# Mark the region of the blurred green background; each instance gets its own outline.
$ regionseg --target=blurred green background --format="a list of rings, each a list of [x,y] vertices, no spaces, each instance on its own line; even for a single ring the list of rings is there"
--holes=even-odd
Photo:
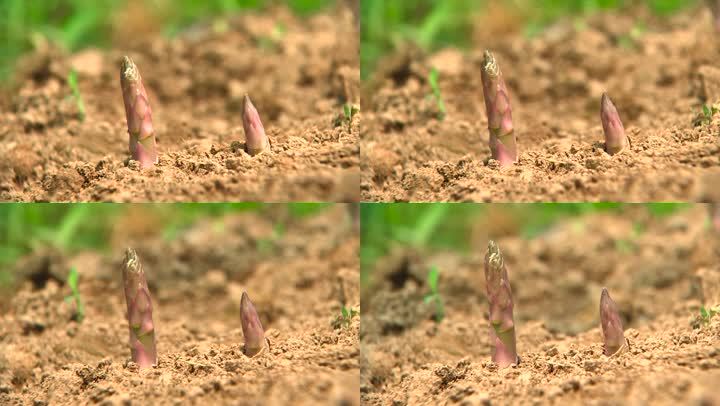
[[[372,73],[378,60],[383,56],[391,53],[405,42],[412,42],[424,49],[430,51],[449,46],[467,47],[471,45],[473,26],[485,21],[478,17],[489,12],[491,4],[493,19],[504,20],[508,24],[517,20],[520,25],[518,29],[529,36],[536,35],[551,23],[562,17],[570,17],[580,19],[598,11],[624,8],[643,4],[658,16],[667,16],[698,4],[699,0],[491,0],[417,0],[409,1],[361,0],[361,52],[362,74],[365,79]]]
[[[502,204],[431,204],[361,204],[361,282],[365,285],[376,261],[389,253],[393,246],[411,246],[425,251],[440,250],[452,250],[462,254],[471,251],[472,231],[480,225],[492,229],[491,233],[517,234],[529,239],[536,238],[551,228],[555,223],[572,218],[581,220],[583,216],[601,212],[609,212],[621,215],[631,210],[641,210],[646,220],[669,215],[692,208],[692,204],[657,203],[641,204],[606,203],[574,203]],[[643,217],[634,212],[634,217],[639,219],[635,226],[635,232],[640,233],[644,230]]]
[[[16,58],[31,49],[40,36],[56,43],[69,51],[76,51],[89,46],[107,47],[112,45],[113,31],[117,24],[131,23],[134,27],[144,24],[154,25],[157,30],[169,36],[175,35],[183,29],[198,21],[248,10],[256,10],[261,11],[273,6],[284,4],[300,15],[309,15],[320,11],[334,3],[334,0],[0,0],[0,80],[6,80],[10,77]],[[127,18],[131,18],[136,21],[122,21]],[[143,35],[143,31],[136,34]]]
[[[13,276],[8,269],[19,258],[40,247],[51,246],[69,254],[82,250],[90,249],[104,252],[109,249],[112,232],[120,219],[128,220],[129,216],[140,222],[147,221],[152,232],[168,240],[172,240],[198,220],[210,218],[220,218],[229,214],[245,212],[254,212],[261,213],[286,208],[286,214],[292,218],[306,217],[320,212],[333,204],[317,203],[267,204],[255,203],[188,204],[4,204],[0,205],[0,287],[11,284]],[[274,211],[272,219],[278,218],[273,232],[275,237],[284,232],[284,225],[280,217]]]

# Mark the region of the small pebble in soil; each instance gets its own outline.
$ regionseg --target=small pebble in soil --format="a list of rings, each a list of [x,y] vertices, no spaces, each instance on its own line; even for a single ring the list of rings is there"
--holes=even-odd
[[[479,392],[464,399],[460,404],[462,406],[488,406],[492,404],[489,394],[483,392]]]
[[[564,392],[577,391],[580,387],[580,382],[575,379],[571,379],[571,380],[564,382],[561,387],[562,388]]]
[[[591,371],[591,372],[596,370],[599,364],[597,361],[593,360],[585,360],[583,366],[586,371]]]

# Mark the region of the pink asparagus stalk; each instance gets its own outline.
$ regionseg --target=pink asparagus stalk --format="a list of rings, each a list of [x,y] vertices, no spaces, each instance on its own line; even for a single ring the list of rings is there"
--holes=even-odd
[[[242,117],[244,130],[246,139],[246,150],[249,155],[254,156],[265,150],[270,150],[270,144],[265,132],[264,127],[260,119],[258,112],[252,103],[247,93],[244,97],[242,107],[243,113]]]
[[[244,351],[247,356],[251,357],[262,351],[265,345],[266,341],[263,328],[254,306],[246,292],[243,292],[241,299],[241,323],[245,342]]]
[[[601,101],[601,120],[605,136],[605,149],[608,154],[614,155],[624,149],[628,144],[628,142],[623,125],[616,108],[607,94],[603,93]]]
[[[129,136],[129,148],[132,159],[139,161],[142,168],[150,168],[158,162],[158,156],[152,121],[152,112],[147,94],[142,81],[138,68],[128,56],[123,56],[120,75],[120,81],[122,90]]]
[[[518,161],[518,152],[516,140],[513,129],[511,106],[508,92],[501,72],[494,56],[487,49],[484,54],[483,68],[481,73],[490,137],[489,141],[492,157],[500,162],[501,166],[509,166]]]
[[[516,349],[515,330],[513,315],[513,302],[511,289],[503,257],[496,243],[491,240],[488,244],[488,249],[485,259],[485,275],[488,300],[490,309],[489,316],[491,325],[490,334],[493,347],[492,352],[492,359],[501,369],[518,362]]]
[[[604,349],[605,355],[610,356],[618,352],[626,343],[624,335],[623,327],[616,304],[610,296],[607,289],[603,287],[600,302],[600,317],[604,341]]]
[[[711,221],[716,231],[720,232],[720,203],[713,203],[709,205],[709,206]]]
[[[127,305],[127,315],[129,326],[130,343],[132,359],[141,368],[150,367],[157,364],[157,359],[151,298],[144,271],[137,255],[133,249],[127,248],[123,265],[123,276],[125,296]]]

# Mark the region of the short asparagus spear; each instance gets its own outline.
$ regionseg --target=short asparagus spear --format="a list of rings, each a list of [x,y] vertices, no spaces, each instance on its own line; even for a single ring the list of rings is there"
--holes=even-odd
[[[515,331],[513,313],[513,302],[511,289],[503,257],[496,243],[491,240],[488,244],[488,249],[485,259],[485,275],[488,300],[490,309],[489,316],[491,327],[490,334],[493,346],[492,353],[492,359],[501,369],[518,362],[516,348]]]
[[[607,289],[603,287],[600,302],[600,316],[601,324],[604,340],[604,349],[605,355],[610,356],[618,352],[626,343],[624,335],[623,327],[616,304],[610,296]]]
[[[127,315],[129,326],[130,343],[132,359],[141,368],[150,367],[157,364],[157,359],[151,298],[144,271],[137,255],[133,249],[127,248],[123,265],[123,276],[125,296],[127,305]]]
[[[245,355],[251,357],[257,354],[264,348],[266,341],[264,331],[255,308],[246,292],[243,292],[241,299],[241,322],[245,343]]]
[[[258,112],[252,103],[247,93],[244,97],[242,107],[243,113],[242,118],[246,141],[246,150],[249,155],[254,156],[265,150],[270,150],[270,144],[265,132],[264,127],[260,119]]]
[[[133,159],[139,161],[142,168],[149,168],[158,162],[158,156],[156,142],[152,120],[152,112],[146,92],[138,68],[129,57],[124,56],[122,61],[120,77],[129,136],[129,150]]]
[[[601,101],[601,120],[605,137],[605,149],[608,154],[614,155],[624,149],[628,144],[628,142],[623,125],[616,108],[607,94],[603,93]]]
[[[516,140],[513,129],[512,116],[509,95],[501,72],[495,58],[490,51],[485,50],[483,68],[481,73],[490,137],[489,142],[493,158],[499,161],[502,166],[508,166],[518,161],[518,152]]]

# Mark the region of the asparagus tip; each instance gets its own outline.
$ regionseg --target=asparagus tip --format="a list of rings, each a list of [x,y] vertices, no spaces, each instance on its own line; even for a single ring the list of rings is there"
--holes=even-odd
[[[264,334],[264,330],[254,306],[251,301],[248,295],[244,290],[241,297],[241,321],[243,333],[245,340],[245,345],[244,349],[246,355],[251,357],[257,354],[263,349],[266,342]]]
[[[498,245],[493,240],[489,240],[488,245],[488,263],[492,269],[500,269],[503,267],[504,263],[503,257]]]
[[[499,67],[493,54],[488,50],[484,50],[484,57],[483,68],[486,73],[492,76],[498,76],[500,72]]]
[[[626,343],[622,322],[615,302],[610,296],[606,287],[603,287],[601,294],[600,307],[600,317],[604,343],[605,354],[609,356],[618,352]]]
[[[624,149],[628,143],[623,124],[621,120],[617,109],[607,93],[603,93],[601,100],[601,121],[605,137],[605,149],[610,155],[614,155]]]
[[[124,79],[132,81],[139,81],[139,73],[137,67],[133,61],[128,55],[122,57],[121,74]]]
[[[126,250],[124,262],[124,269],[128,272],[135,272],[135,273],[139,272],[140,265],[137,254],[134,249],[128,247]]]

